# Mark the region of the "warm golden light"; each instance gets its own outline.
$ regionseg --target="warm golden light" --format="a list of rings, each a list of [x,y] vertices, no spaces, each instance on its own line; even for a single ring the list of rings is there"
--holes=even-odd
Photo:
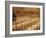
[[[13,7],[12,11],[13,9],[13,20],[12,24],[13,28],[13,31],[19,31],[22,30],[20,31],[25,30],[40,30],[40,8],[33,8],[21,7]]]

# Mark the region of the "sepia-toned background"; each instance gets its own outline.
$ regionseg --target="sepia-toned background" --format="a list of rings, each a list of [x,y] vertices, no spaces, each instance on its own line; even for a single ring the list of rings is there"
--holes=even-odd
[[[12,10],[12,14],[13,12],[12,17],[12,30],[15,31],[19,31],[32,30],[40,30],[40,8],[36,8],[24,7],[13,7]]]

